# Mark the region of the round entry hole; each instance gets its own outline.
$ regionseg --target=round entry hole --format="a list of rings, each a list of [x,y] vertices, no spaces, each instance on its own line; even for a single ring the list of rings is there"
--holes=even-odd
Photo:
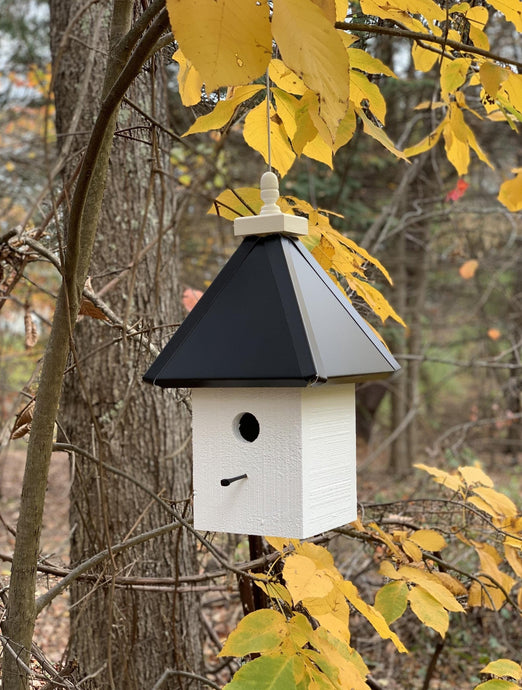
[[[236,422],[237,426],[237,430],[241,438],[248,442],[254,442],[257,438],[259,436],[260,428],[259,422],[253,414],[247,412],[242,414],[238,417]]]

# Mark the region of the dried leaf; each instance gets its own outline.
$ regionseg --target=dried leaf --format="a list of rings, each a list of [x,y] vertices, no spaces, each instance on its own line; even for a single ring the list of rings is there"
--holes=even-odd
[[[83,296],[80,304],[79,315],[86,316],[97,319],[105,321],[109,321],[108,317],[90,300]]]
[[[25,342],[24,340],[25,349],[30,349],[35,346],[38,340],[38,333],[37,329],[36,324],[29,309],[29,305],[26,305],[25,310],[24,318],[25,336]]]
[[[10,438],[14,440],[20,438],[21,438],[30,432],[34,411],[35,403],[34,398],[25,406],[17,416],[12,430]]]

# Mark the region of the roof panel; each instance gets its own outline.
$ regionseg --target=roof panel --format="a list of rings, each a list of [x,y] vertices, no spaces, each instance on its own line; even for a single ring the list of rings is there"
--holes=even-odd
[[[246,238],[190,313],[144,376],[144,381],[165,387],[240,386],[302,386],[329,381],[366,379],[388,374],[400,368],[393,357],[309,253],[296,239],[276,234],[263,237],[252,236]]]

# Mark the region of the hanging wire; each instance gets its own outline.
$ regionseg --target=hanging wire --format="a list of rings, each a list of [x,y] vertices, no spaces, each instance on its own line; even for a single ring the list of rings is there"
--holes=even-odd
[[[271,150],[271,138],[270,115],[270,105],[271,97],[270,86],[269,71],[267,67],[266,74],[266,90],[267,112],[267,137],[268,159],[268,171],[272,173]]]

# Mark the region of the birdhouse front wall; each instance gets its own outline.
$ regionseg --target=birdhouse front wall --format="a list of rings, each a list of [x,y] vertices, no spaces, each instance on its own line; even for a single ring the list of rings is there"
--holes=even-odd
[[[356,518],[355,441],[355,408],[353,383],[309,388],[198,388],[193,390],[194,523],[197,530],[303,538],[342,525]],[[247,477],[222,486],[221,479],[233,479],[246,473]]]

